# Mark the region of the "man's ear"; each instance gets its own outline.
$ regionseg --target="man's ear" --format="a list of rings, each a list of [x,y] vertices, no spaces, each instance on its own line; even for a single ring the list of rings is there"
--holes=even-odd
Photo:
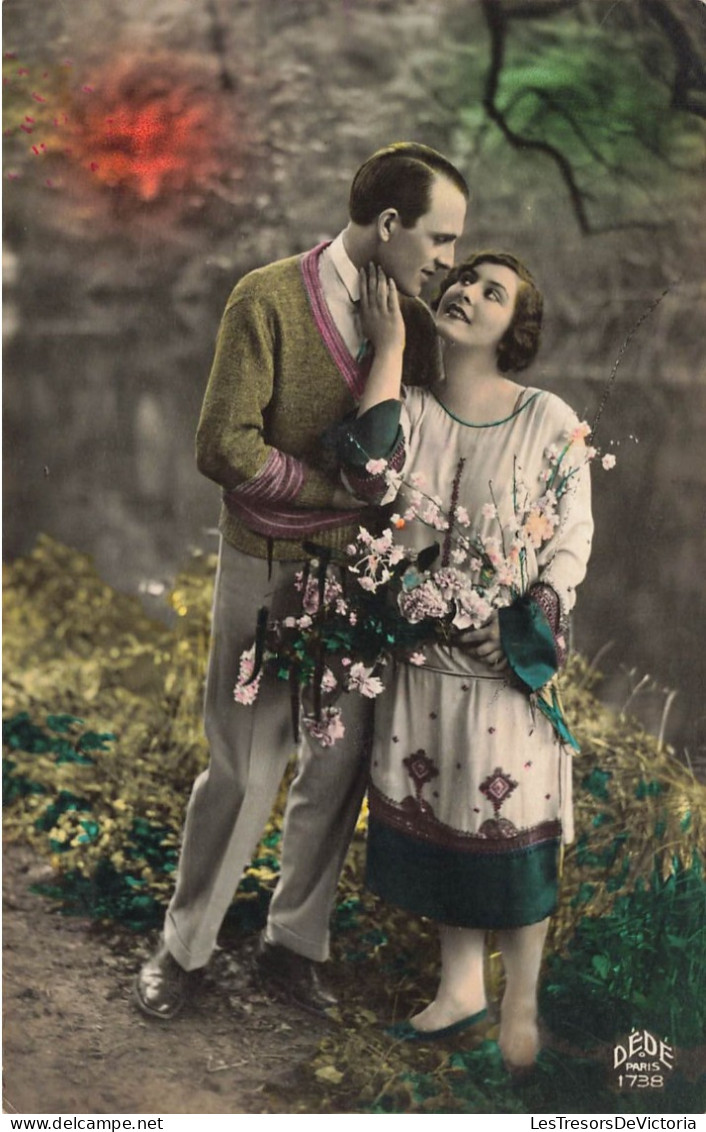
[[[390,208],[378,215],[377,222],[377,234],[379,239],[384,242],[388,242],[400,223],[400,219],[398,211],[394,208]]]

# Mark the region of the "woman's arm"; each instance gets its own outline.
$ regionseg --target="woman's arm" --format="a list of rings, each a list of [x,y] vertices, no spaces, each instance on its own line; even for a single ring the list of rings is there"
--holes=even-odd
[[[363,333],[374,349],[374,356],[364,392],[358,408],[359,417],[376,405],[388,400],[399,400],[402,375],[402,363],[406,334],[404,320],[401,313],[396,285],[392,279],[387,277],[381,268],[373,264],[369,264],[360,271],[361,319]]]

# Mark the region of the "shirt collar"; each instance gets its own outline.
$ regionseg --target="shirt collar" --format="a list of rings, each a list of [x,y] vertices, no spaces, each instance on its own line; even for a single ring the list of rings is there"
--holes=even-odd
[[[360,298],[360,290],[358,270],[350,259],[344,245],[342,231],[332,242],[328,249],[330,260],[341,282],[345,288],[352,302],[357,303]]]

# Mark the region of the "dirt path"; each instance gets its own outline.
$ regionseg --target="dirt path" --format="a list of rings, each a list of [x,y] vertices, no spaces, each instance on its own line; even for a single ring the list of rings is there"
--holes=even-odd
[[[269,1098],[266,1090],[274,1085],[278,1096],[290,1087],[299,1065],[311,1059],[326,1026],[260,994],[249,970],[250,940],[216,954],[197,999],[170,1025],[142,1018],[131,1000],[134,971],[154,940],[96,930],[87,922],[61,916],[48,900],[29,891],[30,884],[51,879],[51,870],[23,846],[11,845],[3,853],[4,1063],[5,1111],[23,1113],[99,1114],[262,1113],[297,1111],[295,1090],[290,1109]]]

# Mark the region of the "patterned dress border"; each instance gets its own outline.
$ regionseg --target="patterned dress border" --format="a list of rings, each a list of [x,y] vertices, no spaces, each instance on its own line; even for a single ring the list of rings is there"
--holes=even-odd
[[[548,841],[557,840],[561,837],[561,822],[557,820],[547,821],[529,829],[519,830],[510,822],[501,818],[489,819],[482,824],[482,832],[468,833],[450,828],[438,820],[427,803],[410,795],[400,803],[386,797],[371,784],[369,788],[369,806],[371,819],[418,839],[453,851],[483,855],[502,855],[511,854]]]

